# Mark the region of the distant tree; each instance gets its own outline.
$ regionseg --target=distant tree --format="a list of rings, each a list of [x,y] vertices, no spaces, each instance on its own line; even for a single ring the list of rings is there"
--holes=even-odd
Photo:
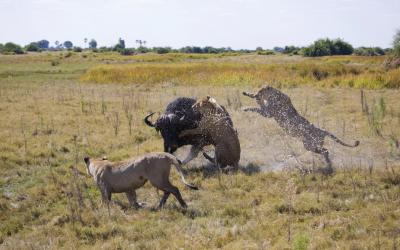
[[[348,43],[340,39],[331,40],[329,39],[318,39],[320,40],[316,40],[313,44],[308,47],[307,46],[304,50],[304,56],[309,56],[314,57],[319,56],[340,55],[348,55],[352,54],[354,50],[352,46]]]
[[[139,47],[135,50],[139,53],[146,53],[150,51],[151,51],[151,50],[143,46],[141,47]]]
[[[121,38],[119,38],[118,43],[119,47],[124,48],[125,48],[125,41]]]
[[[0,43],[0,52],[1,54],[4,47],[4,45]]]
[[[336,39],[332,41],[331,54],[332,55],[349,55],[353,53],[354,49],[352,45],[346,42],[341,39]]]
[[[65,41],[63,44],[65,48],[69,49],[73,48],[73,43],[70,41]]]
[[[97,47],[97,41],[95,39],[91,39],[89,43],[89,48],[92,49],[96,49]]]
[[[182,53],[192,53],[191,47],[189,46],[185,46],[187,47],[183,47],[178,50]]]
[[[41,40],[37,42],[38,45],[40,49],[42,49],[47,50],[49,47],[49,41],[47,40]]]
[[[282,53],[284,50],[284,48],[280,47],[275,47],[272,49],[276,52]]]
[[[133,49],[131,49],[123,48],[119,50],[119,53],[122,55],[128,56],[133,54],[135,53]]]
[[[282,53],[287,54],[292,54],[297,55],[300,50],[300,48],[295,46],[285,46],[282,52]]]
[[[261,47],[257,47],[256,49],[257,53],[259,51],[263,51],[263,48]]]
[[[385,55],[385,51],[382,48],[378,47],[361,47],[354,49],[354,55],[365,56],[378,56]]]
[[[255,52],[258,54],[256,55],[274,55],[275,53],[274,51],[270,50],[259,50]]]
[[[201,47],[194,46],[193,48],[192,46],[193,52],[194,53],[203,53],[203,51]]]
[[[3,54],[22,54],[24,53],[21,46],[18,45],[14,43],[10,42],[8,42],[3,46],[2,51]]]
[[[39,51],[41,50],[37,42],[32,42],[26,46],[25,49],[26,51],[35,52]]]
[[[121,52],[124,48],[125,50],[125,41],[123,39],[119,38],[118,43],[113,47],[113,51],[117,51]]]
[[[84,38],[85,47],[87,47],[88,38]]]
[[[139,47],[143,47],[141,46],[147,42],[145,41],[139,40],[135,40],[135,43],[139,44]]]
[[[170,53],[171,51],[171,47],[155,47],[154,46],[153,51],[159,54],[163,54]]]
[[[400,57],[400,29],[398,30],[397,30],[393,38],[393,49],[394,55]]]
[[[222,49],[218,49],[210,46],[207,46],[203,48],[202,51],[202,52],[207,53],[216,54],[220,52],[221,50]]]

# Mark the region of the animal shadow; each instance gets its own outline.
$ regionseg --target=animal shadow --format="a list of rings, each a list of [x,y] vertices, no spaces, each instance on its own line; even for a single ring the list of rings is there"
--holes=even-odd
[[[258,165],[254,163],[250,162],[251,163],[247,163],[247,165],[241,166],[239,166],[239,171],[247,175],[253,175],[261,172],[261,167]]]
[[[253,163],[249,163],[246,165],[239,165],[238,169],[234,169],[227,167],[228,168],[218,169],[214,164],[210,163],[206,163],[200,167],[192,167],[185,169],[186,173],[201,174],[205,179],[210,178],[216,177],[220,174],[235,174],[239,172],[241,172],[247,175],[252,175],[261,172],[261,167]]]

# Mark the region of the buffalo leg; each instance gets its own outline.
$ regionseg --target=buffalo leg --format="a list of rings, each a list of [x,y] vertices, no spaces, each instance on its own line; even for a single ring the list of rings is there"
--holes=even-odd
[[[207,154],[208,153],[203,152],[203,155],[206,159],[215,164],[215,158],[213,158]]]

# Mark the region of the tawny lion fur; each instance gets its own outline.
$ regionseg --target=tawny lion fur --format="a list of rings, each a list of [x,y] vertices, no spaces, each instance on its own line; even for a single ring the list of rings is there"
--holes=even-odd
[[[146,154],[138,158],[117,162],[112,162],[104,159],[98,160],[92,160],[88,157],[84,158],[87,168],[88,174],[92,176],[100,189],[102,196],[102,200],[107,203],[111,201],[111,197],[112,193],[125,193],[131,205],[136,208],[140,206],[136,198],[136,194],[135,190],[143,186],[149,180],[152,185],[158,189],[163,191],[164,194],[159,204],[159,208],[163,207],[167,199],[171,193],[176,197],[182,207],[187,207],[187,206],[180,193],[178,188],[172,185],[169,180],[171,165],[175,166],[176,169],[180,175],[181,179],[185,185],[193,189],[198,189],[191,184],[187,183],[180,167],[181,164],[176,157],[168,153],[159,152],[161,153],[152,153]]]

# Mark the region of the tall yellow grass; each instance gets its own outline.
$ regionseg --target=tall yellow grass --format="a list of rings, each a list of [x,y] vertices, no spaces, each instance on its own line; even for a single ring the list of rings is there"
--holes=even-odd
[[[400,87],[400,69],[386,71],[382,68],[374,66],[372,67],[362,64],[325,63],[309,62],[278,64],[260,64],[226,63],[199,62],[201,63],[148,64],[138,63],[140,64],[125,64],[103,65],[97,66],[87,71],[81,78],[83,82],[106,83],[118,83],[151,84],[170,83],[178,85],[227,85],[231,86],[240,85],[244,85],[257,86],[266,82],[275,85],[289,86],[309,85],[325,87],[333,87],[338,86],[343,87],[366,88],[374,89],[387,88],[396,88]]]

